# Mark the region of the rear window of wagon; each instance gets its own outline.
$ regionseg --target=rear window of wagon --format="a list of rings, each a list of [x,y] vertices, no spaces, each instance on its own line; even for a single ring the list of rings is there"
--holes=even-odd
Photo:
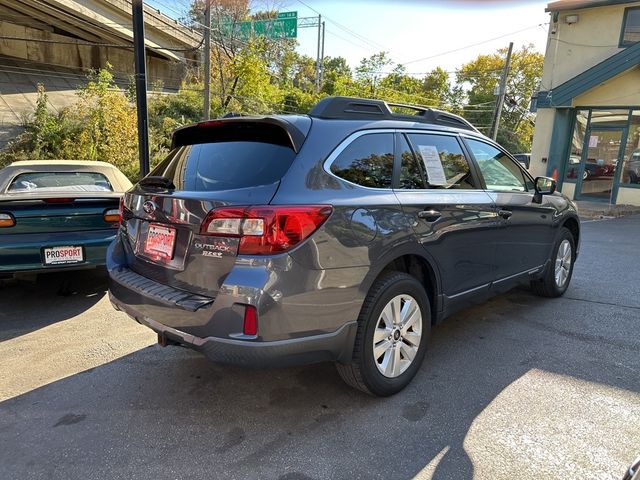
[[[217,191],[239,189],[272,184],[280,180],[291,166],[296,154],[286,133],[280,127],[264,124],[235,124],[222,127],[195,129],[189,134],[188,143],[173,149],[169,154],[149,175],[169,178],[178,190],[189,191]]]

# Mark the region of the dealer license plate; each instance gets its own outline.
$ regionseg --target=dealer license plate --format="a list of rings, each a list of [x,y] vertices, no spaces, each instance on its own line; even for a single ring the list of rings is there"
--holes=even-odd
[[[42,253],[45,265],[56,265],[80,263],[84,261],[84,255],[82,247],[78,246],[58,246],[56,247],[44,248]]]
[[[176,232],[174,228],[167,227],[160,225],[155,225],[151,224],[149,228],[146,239],[144,243],[144,253],[152,257],[156,257],[163,260],[171,260],[173,256],[175,242]]]

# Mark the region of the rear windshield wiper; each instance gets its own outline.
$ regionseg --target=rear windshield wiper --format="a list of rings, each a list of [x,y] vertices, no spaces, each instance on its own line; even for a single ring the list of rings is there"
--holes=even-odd
[[[175,190],[176,188],[172,180],[166,177],[160,176],[148,176],[139,181],[139,185],[143,187],[152,187],[161,188],[169,190]]]

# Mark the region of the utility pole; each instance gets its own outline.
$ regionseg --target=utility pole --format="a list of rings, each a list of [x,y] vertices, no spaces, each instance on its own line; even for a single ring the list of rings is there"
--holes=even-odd
[[[204,47],[204,97],[203,120],[210,120],[211,93],[210,89],[211,83],[211,59],[210,55],[211,49],[211,0],[206,0],[205,9]]]
[[[498,97],[496,101],[496,106],[494,111],[494,115],[491,132],[491,137],[494,141],[496,140],[500,122],[506,94],[506,85],[510,68],[510,64],[513,46],[513,42],[510,42],[507,54],[505,65],[502,74],[499,86]]]
[[[325,21],[322,21],[322,38],[321,45],[320,68],[320,76],[318,89],[322,88],[323,81],[324,75],[324,64],[325,52],[324,54],[325,46]]]
[[[135,75],[138,128],[138,139],[140,170],[140,176],[143,177],[149,173],[149,155],[148,132],[147,84],[146,77],[146,60],[144,26],[143,0],[132,0],[132,14],[134,41]]]
[[[320,85],[321,51],[322,22],[322,18],[320,14],[318,17],[318,31],[317,50],[316,73],[316,91],[320,91]]]

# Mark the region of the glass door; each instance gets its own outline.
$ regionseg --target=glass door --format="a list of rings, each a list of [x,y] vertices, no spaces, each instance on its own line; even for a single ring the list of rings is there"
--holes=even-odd
[[[584,200],[605,201],[609,202],[611,199],[617,169],[620,162],[625,134],[625,129],[591,129],[585,140],[585,150],[582,157],[581,176],[577,198]]]

